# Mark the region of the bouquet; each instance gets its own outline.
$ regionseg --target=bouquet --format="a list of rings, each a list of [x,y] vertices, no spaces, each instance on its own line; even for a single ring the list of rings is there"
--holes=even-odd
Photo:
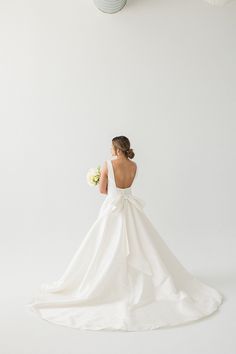
[[[88,184],[91,186],[95,186],[98,185],[100,178],[101,173],[101,169],[100,165],[96,168],[90,168],[88,171],[86,176]]]

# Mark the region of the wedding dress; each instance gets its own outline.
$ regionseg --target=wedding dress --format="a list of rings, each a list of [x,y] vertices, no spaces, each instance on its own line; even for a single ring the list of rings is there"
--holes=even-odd
[[[223,301],[223,295],[217,290],[202,282],[185,269],[168,247],[145,213],[144,208],[145,202],[133,194],[132,187],[122,189],[116,186],[112,161],[108,158],[108,193],[99,211],[98,216],[72,258],[64,273],[58,280],[48,284],[42,284],[32,303],[27,304],[30,310],[45,320],[60,325],[88,330],[121,330],[128,331],[149,330],[161,327],[169,327],[197,320],[214,313]],[[137,176],[137,169],[132,186]]]

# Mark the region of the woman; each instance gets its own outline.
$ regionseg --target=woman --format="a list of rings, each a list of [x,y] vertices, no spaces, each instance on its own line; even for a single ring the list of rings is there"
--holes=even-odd
[[[51,284],[42,284],[39,296],[35,298],[33,303],[29,304],[31,310],[44,319],[57,324],[87,330],[119,330],[128,331],[149,330],[164,327],[168,327],[198,320],[215,312],[223,301],[223,295],[213,288],[197,279],[181,264],[168,247],[144,212],[144,201],[133,194],[132,187],[137,176],[137,164],[130,160],[135,156],[129,140],[126,136],[117,136],[112,139],[112,154],[114,158],[106,160],[103,165],[99,182],[99,192],[106,195],[97,218],[80,245],[61,278]]]
[[[126,188],[132,185],[134,178],[136,173],[137,167],[136,163],[131,161],[135,155],[133,151],[130,147],[130,143],[127,137],[116,137],[112,139],[112,143],[111,152],[112,156],[118,157],[112,162],[114,167],[115,173],[115,178],[117,182],[116,185],[122,188]],[[99,184],[99,189],[101,193],[107,194],[108,190],[108,169],[107,162],[106,160],[102,169]]]

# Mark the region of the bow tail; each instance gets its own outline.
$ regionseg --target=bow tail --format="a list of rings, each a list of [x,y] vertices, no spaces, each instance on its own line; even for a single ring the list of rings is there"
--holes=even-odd
[[[123,231],[125,247],[125,250],[127,258],[127,263],[132,267],[148,275],[152,275],[152,272],[150,266],[145,257],[140,247],[138,239],[136,237],[136,230],[134,229],[127,230],[126,209],[129,203],[134,205],[138,210],[143,211],[143,207],[145,206],[145,202],[141,199],[133,195],[131,196],[118,195],[113,199],[112,204],[113,208],[111,209],[114,211],[118,211],[124,210],[123,217]]]
[[[125,248],[126,252],[126,256],[127,258],[130,254],[130,246],[128,236],[126,221],[124,214],[123,216],[123,226],[124,236]]]

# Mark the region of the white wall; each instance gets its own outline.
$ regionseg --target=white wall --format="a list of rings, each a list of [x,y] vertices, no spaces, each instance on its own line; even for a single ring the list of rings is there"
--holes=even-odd
[[[1,227],[1,236],[8,251],[13,252],[19,257],[28,250],[21,264],[27,268],[29,263],[44,275],[41,260],[43,251],[44,258],[50,260],[53,254],[52,274],[63,269],[94,220],[105,197],[87,185],[85,177],[88,168],[95,166],[110,157],[110,147],[112,136],[123,134],[129,137],[136,154],[135,159],[139,167],[139,178],[135,187],[135,193],[146,201],[146,211],[161,234],[190,267],[199,264],[199,250],[204,260],[211,244],[205,245],[207,235],[213,235],[215,242],[230,242],[231,236],[235,235],[235,128],[236,50],[235,45],[236,17],[236,2],[232,2],[223,7],[214,7],[203,1],[191,0],[129,0],[122,11],[111,15],[100,12],[91,1],[67,1],[39,0],[23,1],[1,0],[0,22],[1,34],[1,107],[1,181],[0,185]],[[196,237],[199,243],[195,258],[184,253],[181,242],[189,249],[195,245]]]

